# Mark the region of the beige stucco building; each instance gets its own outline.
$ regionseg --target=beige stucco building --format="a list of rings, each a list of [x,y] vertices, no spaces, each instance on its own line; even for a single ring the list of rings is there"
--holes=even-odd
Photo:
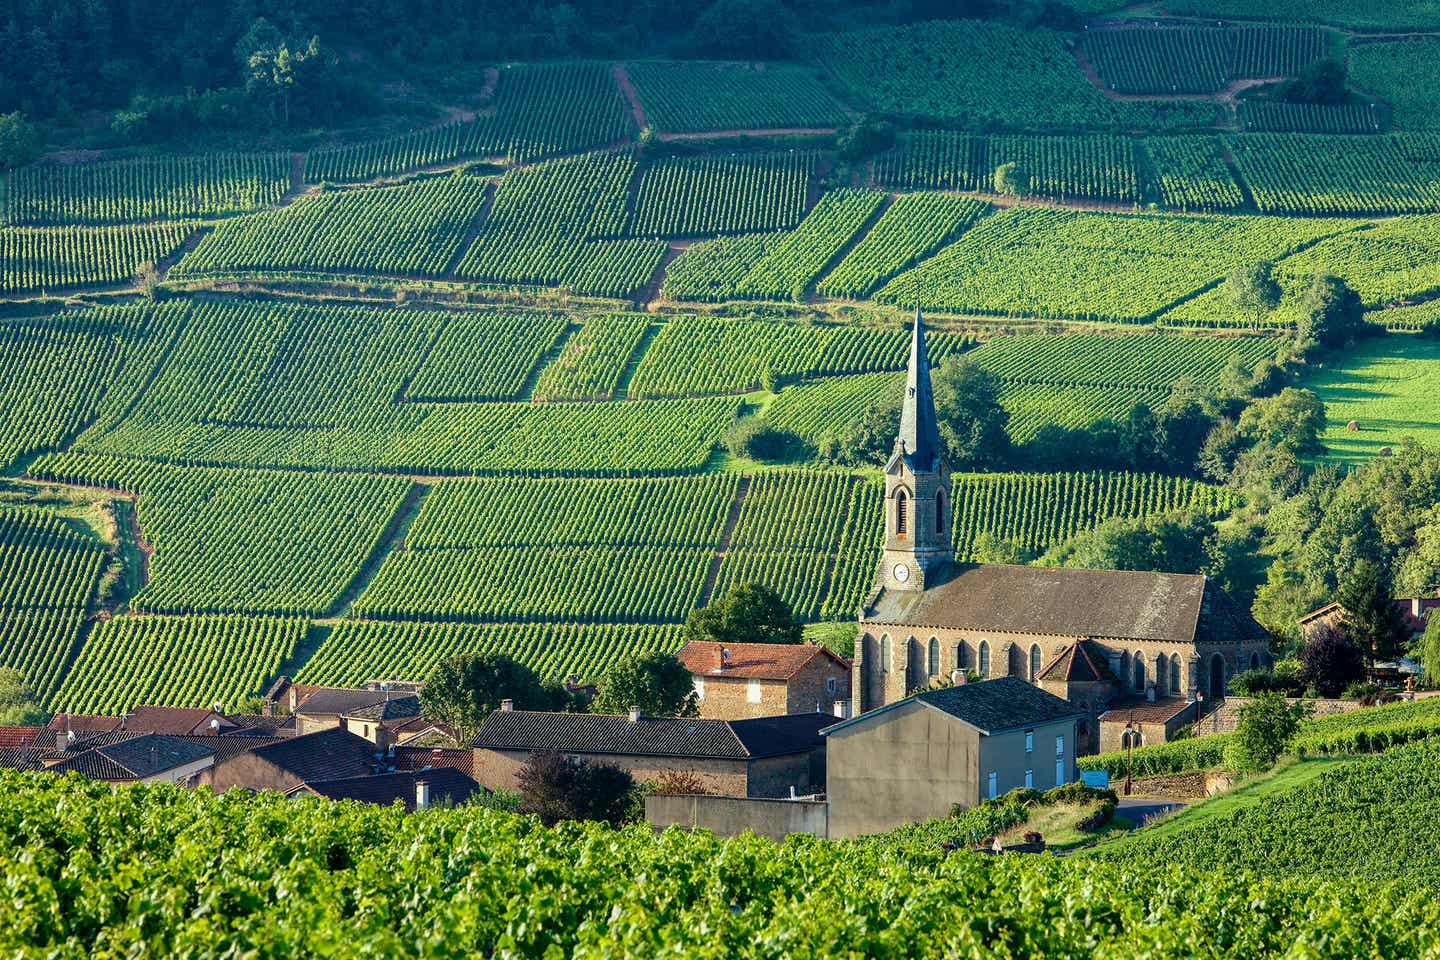
[[[1044,790],[1075,779],[1076,725],[1082,714],[1073,705],[1019,679],[1007,678],[928,691],[905,698],[827,729],[827,793],[830,837],[848,837],[884,831],[908,823],[947,816],[955,803],[967,807],[1020,786]]]
[[[930,374],[921,321],[917,312],[899,435],[885,471],[884,552],[874,588],[859,611],[860,630],[852,658],[852,712],[858,716],[960,674],[982,678],[1013,677],[1035,684],[1082,707],[1087,716],[1081,731],[1088,744],[1096,741],[1095,719],[1108,701],[1122,696],[1194,698],[1198,690],[1212,702],[1222,695],[1231,674],[1270,663],[1269,636],[1225,591],[1202,575],[954,562],[950,473],[943,455],[930,389]]]

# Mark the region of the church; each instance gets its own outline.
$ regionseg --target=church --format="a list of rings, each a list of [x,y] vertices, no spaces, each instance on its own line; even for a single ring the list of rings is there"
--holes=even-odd
[[[852,716],[875,709],[961,674],[981,679],[1016,676],[1078,705],[1092,720],[1108,706],[1164,700],[1180,706],[1201,694],[1209,702],[1223,696],[1227,678],[1237,672],[1271,664],[1267,633],[1222,589],[1202,575],[956,562],[953,555],[951,471],[940,440],[922,319],[917,308],[898,435],[885,469],[884,549],[875,585],[860,609],[852,668]],[[1095,741],[1095,724],[1090,722],[1087,739]]]

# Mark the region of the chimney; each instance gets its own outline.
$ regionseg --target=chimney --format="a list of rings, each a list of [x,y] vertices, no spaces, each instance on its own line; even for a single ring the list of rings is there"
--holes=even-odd
[[[1419,620],[1423,619],[1423,606],[1422,599],[1418,596],[1410,601],[1411,605],[1411,614],[1414,619]]]
[[[950,678],[953,686],[963,685],[966,681],[966,676],[963,670],[956,669],[951,672]]]
[[[731,654],[729,650],[723,646],[721,646],[718,653],[719,659],[719,664],[718,669],[721,671],[725,670],[728,664]]]
[[[629,710],[629,719],[631,723],[638,723],[641,717],[640,707],[637,705],[630,705]]]
[[[513,712],[514,708],[514,699],[506,698],[500,702],[500,711],[505,712]]]
[[[422,779],[415,780],[415,810],[423,810],[428,808],[430,804],[430,786],[426,780]]]
[[[218,735],[220,727],[220,722],[218,718],[211,718],[209,725],[209,732],[213,735]]]
[[[833,715],[841,719],[848,719],[850,710],[850,701],[837,699],[833,704]]]

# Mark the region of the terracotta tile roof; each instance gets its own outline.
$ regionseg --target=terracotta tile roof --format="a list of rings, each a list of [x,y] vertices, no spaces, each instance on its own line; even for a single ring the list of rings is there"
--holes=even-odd
[[[474,750],[467,748],[457,748],[397,745],[394,751],[393,761],[397,770],[416,770],[428,768],[451,767],[473,777]]]
[[[833,724],[826,733],[864,723],[888,711],[912,702],[921,702],[969,724],[987,734],[1082,716],[1082,712],[1073,704],[1018,678],[1005,677],[921,692],[845,721]]]
[[[1038,679],[1072,682],[1101,682],[1116,683],[1117,679],[1109,668],[1107,659],[1099,656],[1089,643],[1082,641],[1068,644],[1038,673]]]
[[[1440,597],[1420,597],[1418,598],[1394,598],[1391,602],[1412,634],[1422,633],[1428,624],[1429,612],[1440,608]],[[1343,606],[1338,602],[1330,602],[1298,618],[1297,623],[1303,626],[1328,616],[1343,613]]]
[[[938,582],[921,592],[881,590],[872,599],[864,619],[877,624],[991,631],[1012,634],[1107,638],[1180,642],[1227,642],[1263,638],[1267,634],[1220,589],[1200,575],[995,564],[955,565],[942,572]]]
[[[1194,704],[1180,697],[1158,698],[1153,702],[1141,697],[1133,697],[1111,702],[1098,719],[1102,722],[1117,722],[1122,724],[1128,720],[1132,720],[1137,723],[1164,723],[1189,709],[1193,715]]]
[[[82,751],[49,768],[58,773],[77,772],[92,779],[111,781],[137,780],[153,776],[213,756],[213,748],[195,743],[193,739],[156,734],[143,734],[120,742]]]
[[[196,734],[209,732],[211,719],[219,720],[219,729],[234,728],[236,724],[223,715],[209,708],[196,708],[149,705],[137,705],[123,717],[125,729],[137,732],[176,735]]]
[[[407,811],[415,811],[416,782],[423,781],[430,785],[430,804],[450,803],[460,805],[485,789],[468,775],[455,768],[441,767],[422,771],[401,771],[377,775],[319,781],[308,781],[290,790],[290,795],[307,792],[334,800],[351,800],[387,806],[399,801],[403,802]]]
[[[805,751],[820,744],[819,731],[834,722],[834,716],[809,714],[730,721],[704,718],[666,718],[644,717],[632,722],[628,716],[528,711],[495,711],[486,720],[472,744],[478,748],[539,752],[552,751],[578,754],[679,757],[746,760]]]
[[[44,732],[48,732],[44,726],[0,726],[0,749],[29,747],[33,745],[38,735]],[[48,739],[53,742],[53,735]],[[43,743],[47,738],[41,737]]]
[[[693,675],[742,679],[789,680],[816,657],[824,657],[834,661],[836,665],[848,671],[850,663],[821,645],[807,643],[797,644],[778,644],[756,643],[724,644],[710,641],[689,641],[675,655]],[[728,651],[724,669],[720,669],[720,652],[722,648]]]
[[[61,731],[72,730],[78,733],[82,731],[112,731],[120,728],[124,718],[119,716],[95,715],[64,713],[57,713],[46,726],[53,731]]]
[[[375,772],[375,745],[368,740],[338,728],[333,728],[302,736],[284,738],[249,751],[252,755],[262,758],[303,781],[330,779],[369,775]]]

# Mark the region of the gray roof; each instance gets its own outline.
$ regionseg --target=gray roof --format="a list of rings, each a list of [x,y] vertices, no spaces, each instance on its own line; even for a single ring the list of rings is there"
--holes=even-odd
[[[83,751],[49,769],[58,772],[78,772],[93,779],[114,780],[143,779],[213,756],[215,748],[180,737],[160,734],[142,734],[119,742]]]
[[[254,747],[249,753],[269,762],[304,781],[364,776],[374,773],[376,746],[368,740],[337,727],[302,736],[280,739]]]
[[[457,805],[468,801],[475,793],[484,793],[484,788],[462,771],[449,767],[439,767],[433,769],[397,772],[330,780],[309,781],[293,789],[292,794],[307,791],[332,800],[353,800],[387,806],[401,800],[408,812],[415,809],[416,783],[422,781],[430,785],[431,804],[448,802]]]
[[[914,471],[929,471],[935,469],[942,450],[933,397],[930,368],[923,330],[921,311],[917,305],[914,322],[905,391],[902,401],[900,426],[895,446],[895,453],[905,455]]]
[[[321,688],[299,703],[294,713],[302,715],[349,715],[359,710],[383,703],[391,697],[391,691],[360,689]],[[414,696],[407,692],[406,696]]]
[[[1266,634],[1224,591],[1201,575],[993,564],[969,565],[954,564],[923,591],[880,591],[865,612],[865,621],[903,626],[980,630],[1000,633],[1182,642],[1228,642],[1265,638]]]
[[[489,716],[471,745],[481,748],[538,752],[549,751],[608,755],[680,757],[745,760],[807,751],[821,743],[819,732],[836,718],[822,714],[803,714],[730,721],[705,718],[670,718],[644,717],[632,722],[628,716],[528,711],[497,711]]]
[[[420,713],[418,697],[413,694],[384,700],[346,712],[342,715],[348,719],[357,719],[375,721],[415,717]]]
[[[1075,705],[1019,678],[1004,677],[985,681],[963,684],[919,693],[829,727],[827,733],[867,721],[883,713],[906,704],[918,702],[937,709],[970,725],[987,734],[1084,716]]]

